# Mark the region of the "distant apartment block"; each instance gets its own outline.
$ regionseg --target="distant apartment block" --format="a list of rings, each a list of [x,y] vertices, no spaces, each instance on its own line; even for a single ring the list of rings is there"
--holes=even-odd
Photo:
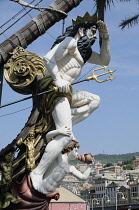
[[[131,200],[130,195],[130,186],[126,183],[128,183],[128,179],[126,178],[125,180],[123,177],[117,176],[111,176],[107,177],[99,176],[95,176],[93,180],[92,187],[81,190],[81,197],[85,200],[90,204],[90,206],[94,205],[95,207],[96,203],[95,202],[100,203],[96,206],[102,206],[102,203],[104,199],[105,205],[105,206],[110,205],[116,205],[116,195],[117,197],[117,201],[119,204],[123,204],[130,203]],[[124,196],[124,200],[123,198]],[[109,202],[110,200],[110,204]]]
[[[120,205],[121,202],[121,204],[129,202],[128,203],[130,202],[130,189],[128,185],[127,184],[127,180],[123,180],[125,181],[114,181],[110,183],[107,187],[107,194],[110,200],[112,205],[114,204],[115,205],[116,201],[116,197],[117,195],[117,200]]]
[[[129,184],[131,192],[130,191],[131,195],[131,201],[132,203],[136,202],[134,203],[139,202],[139,178],[137,178],[137,179],[133,181],[129,181]]]
[[[99,162],[95,163],[95,167],[94,165],[96,172],[96,174],[99,174],[99,171],[103,169],[103,164]]]
[[[139,168],[139,156],[135,156],[135,158],[132,163],[133,163],[133,169],[137,168],[138,166]]]
[[[124,169],[120,166],[115,165],[117,166],[112,166],[104,168],[99,171],[100,174],[103,174],[107,172],[109,173],[120,174],[123,170]]]

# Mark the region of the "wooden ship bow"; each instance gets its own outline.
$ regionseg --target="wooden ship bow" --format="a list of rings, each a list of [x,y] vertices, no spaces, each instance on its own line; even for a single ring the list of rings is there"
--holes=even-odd
[[[45,112],[44,109],[45,105],[48,104],[50,110],[49,100],[46,101],[46,95],[51,95],[47,98],[51,98],[55,94],[55,90],[53,85],[51,85],[53,79],[49,78],[48,82],[49,88],[50,86],[48,93],[46,85],[45,87],[43,86],[46,72],[47,70],[45,66],[42,58],[38,55],[34,53],[26,51],[25,48],[36,39],[43,34],[53,25],[57,22],[64,18],[63,12],[67,13],[79,4],[82,0],[58,0],[51,4],[49,8],[45,10],[17,32],[4,42],[0,44],[0,63],[1,67],[6,64],[4,68],[1,68],[1,75],[4,72],[5,79],[11,88],[18,93],[26,95],[30,94],[33,102],[32,110],[30,115],[25,125],[21,131],[13,141],[0,151],[0,170],[1,176],[0,191],[0,209],[12,209],[11,205],[18,205],[21,201],[21,199],[15,198],[12,193],[13,186],[16,183],[21,183],[24,177],[27,175],[36,167],[40,160],[45,148],[47,144],[46,135],[47,132],[55,128],[53,120],[48,111],[46,106]],[[50,203],[50,197],[47,202]],[[41,94],[44,90],[45,94]],[[15,45],[11,44],[15,42]],[[47,207],[43,209],[49,209]],[[31,209],[35,209],[34,207]]]

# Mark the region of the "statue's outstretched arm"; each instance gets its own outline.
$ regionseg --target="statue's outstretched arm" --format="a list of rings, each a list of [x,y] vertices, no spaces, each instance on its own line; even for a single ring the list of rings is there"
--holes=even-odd
[[[85,173],[82,173],[73,166],[70,166],[70,173],[77,178],[81,180],[87,180],[90,174],[91,168],[89,164],[87,168],[84,172]]]

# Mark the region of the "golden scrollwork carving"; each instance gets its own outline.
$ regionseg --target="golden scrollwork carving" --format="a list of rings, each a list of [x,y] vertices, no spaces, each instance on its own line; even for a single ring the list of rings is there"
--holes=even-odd
[[[4,75],[6,80],[13,90],[14,90],[19,93],[24,94],[31,94],[33,89],[34,82],[37,75],[41,75],[43,77],[46,73],[46,68],[42,58],[38,55],[34,53],[26,51],[26,50],[21,47],[16,47],[18,48],[15,48],[10,59],[8,61],[5,67],[4,71]]]

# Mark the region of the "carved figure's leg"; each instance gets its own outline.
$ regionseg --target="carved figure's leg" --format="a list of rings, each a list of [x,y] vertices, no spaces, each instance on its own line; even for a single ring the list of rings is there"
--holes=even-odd
[[[70,105],[67,98],[62,98],[56,105],[52,113],[53,118],[55,123],[56,129],[61,129],[59,128],[64,127],[66,126],[70,128],[71,130],[72,128],[71,113]]]
[[[72,131],[72,123],[71,114],[71,110],[69,102],[67,98],[62,98],[56,105],[52,113],[53,118],[56,126],[56,129],[61,129],[63,127],[68,126],[66,127],[70,128],[73,138],[74,139],[76,139],[73,134]],[[54,138],[57,140],[60,138],[57,136]]]
[[[72,108],[77,108],[73,110],[72,115],[72,125],[74,125],[82,121],[88,117],[93,111],[97,109],[100,103],[100,97],[94,94],[84,91],[75,91],[73,92],[72,101]]]

